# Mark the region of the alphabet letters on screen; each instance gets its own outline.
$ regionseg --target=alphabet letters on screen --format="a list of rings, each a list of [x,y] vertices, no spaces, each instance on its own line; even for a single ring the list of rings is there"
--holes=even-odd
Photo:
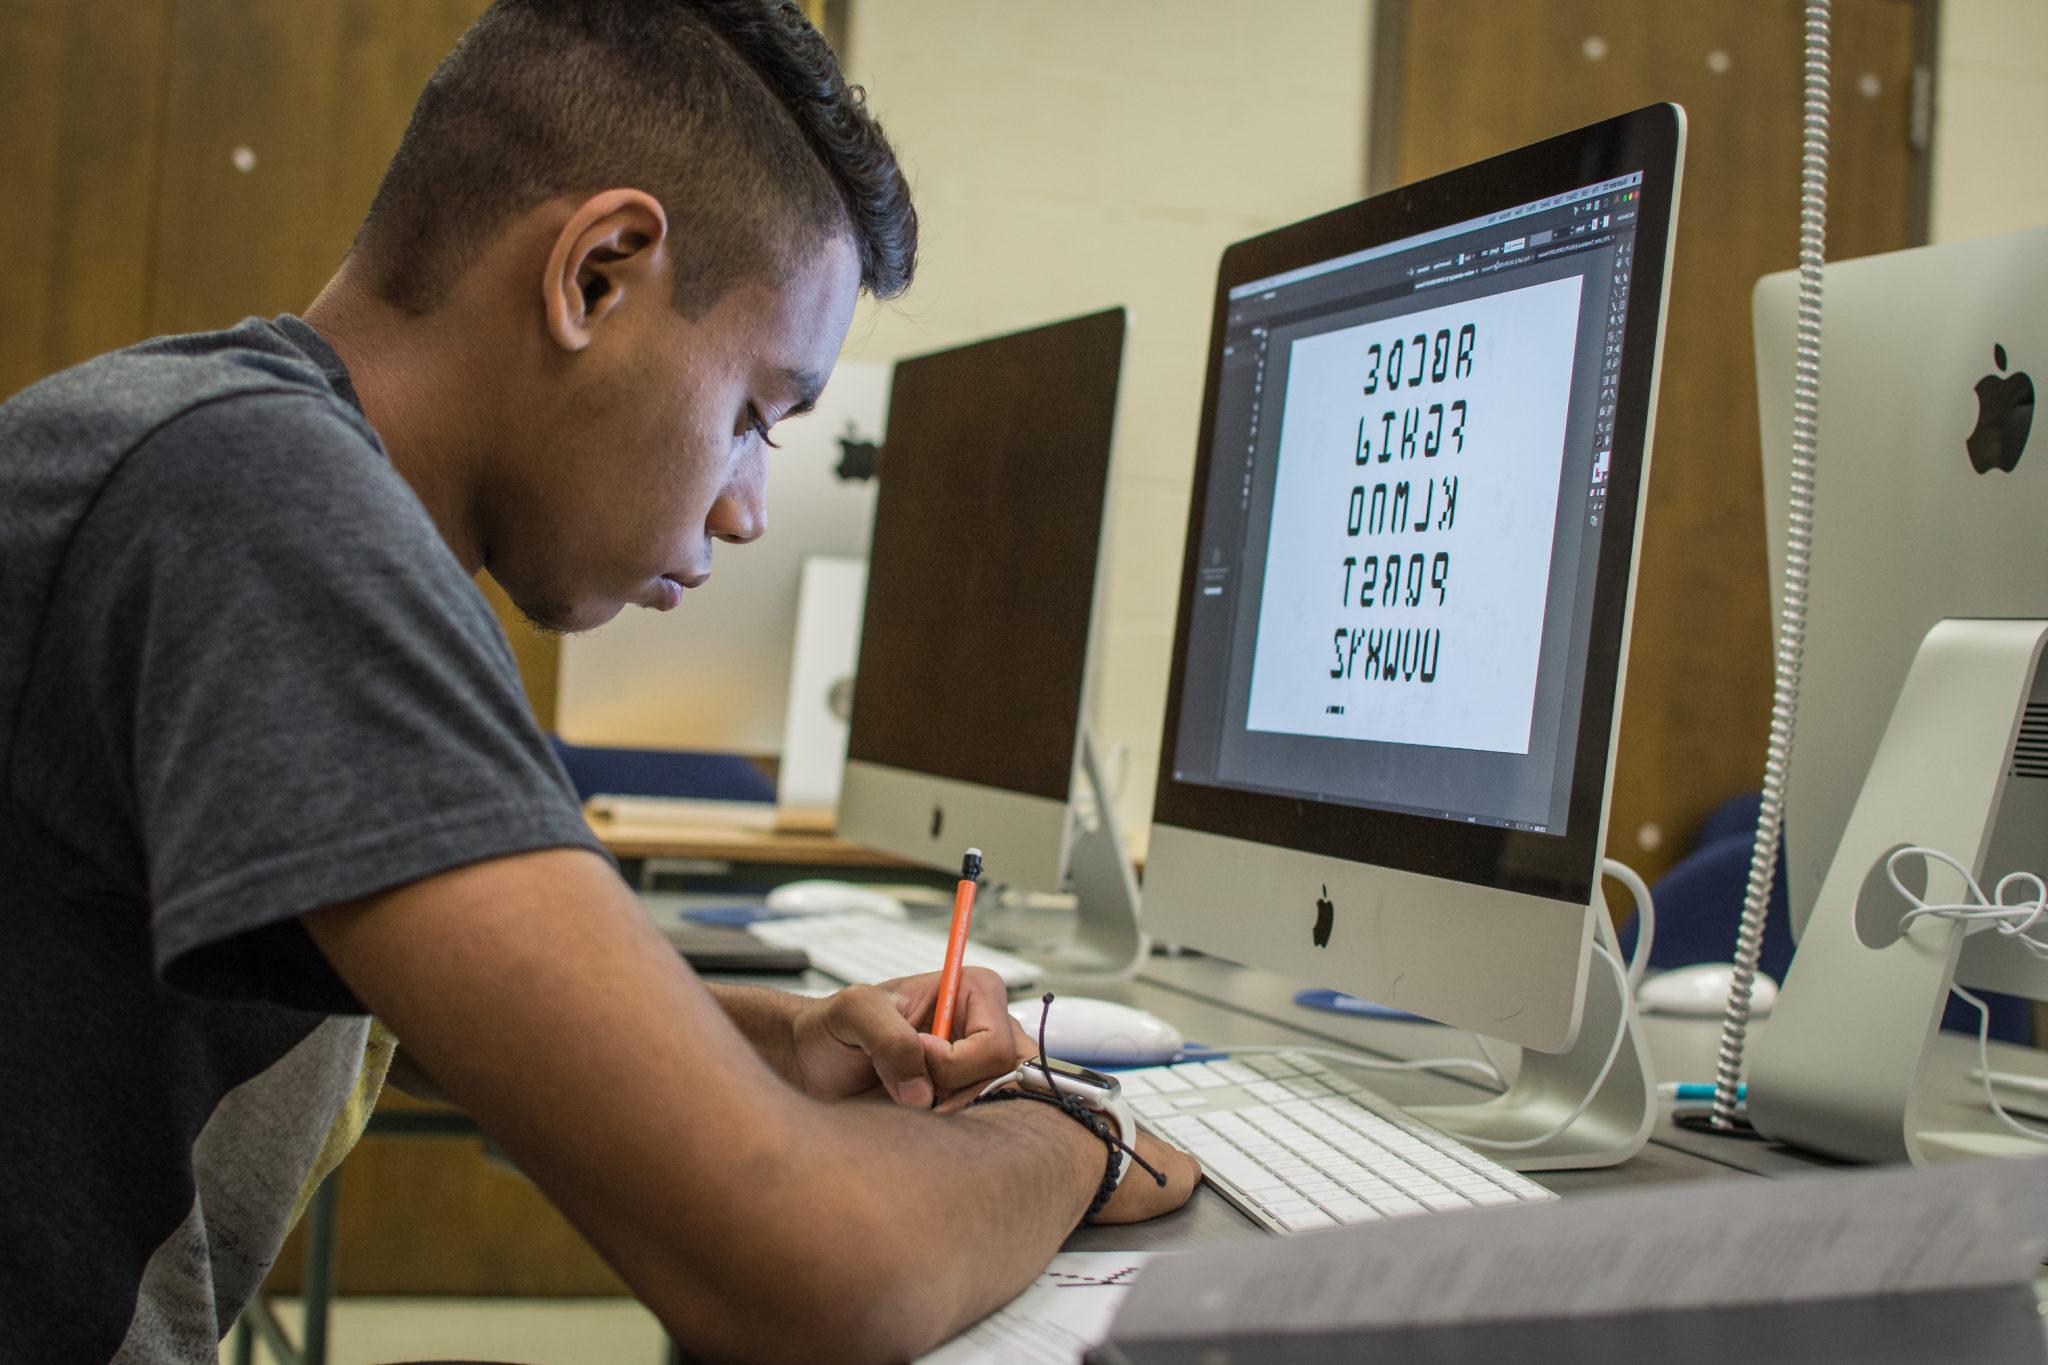
[[[1250,689],[1248,729],[1516,753],[1528,752],[1582,285],[1575,276],[1462,303],[1301,339],[1290,347],[1272,520]]]

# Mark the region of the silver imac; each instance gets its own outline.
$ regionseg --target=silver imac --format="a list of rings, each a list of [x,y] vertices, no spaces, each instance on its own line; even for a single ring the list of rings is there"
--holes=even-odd
[[[2048,630],[2048,563],[2039,547],[2048,518],[2048,461],[2032,428],[2037,378],[2048,372],[2048,227],[1827,265],[1818,459],[1799,708],[1787,782],[1784,849],[1792,927],[1800,942],[1769,1026],[1752,1052],[1751,1118],[1766,1134],[1855,1158],[1917,1161],[2043,1148],[2002,1128],[1976,1087],[1928,1090],[1934,1036],[1952,983],[2048,1001],[2048,962],[1995,932],[1964,935],[1947,923],[1923,923],[1902,940],[1897,923],[1909,906],[1885,878],[1883,865],[1900,845],[1935,846],[1971,868],[1987,891],[2009,870],[2048,874],[2048,682],[2037,665]],[[1771,570],[1776,601],[1785,596],[1797,280],[1789,271],[1758,282],[1754,312]],[[1909,856],[1900,873],[1932,900],[1958,900],[1961,878]]]
[[[1057,953],[1033,952],[1054,976],[1128,973],[1140,959],[1135,883],[1101,785],[1086,722],[1103,584],[1100,558],[1126,316],[1117,308],[901,361],[892,380],[881,493],[877,504],[838,822],[842,837],[937,868],[957,870],[965,847],[982,848],[988,880],[1022,890],[1075,892],[1080,920],[1073,940]]]
[[[1682,111],[1661,104],[1233,245],[1222,257],[1143,904],[1147,934],[1550,1053],[1605,1056],[1627,1007],[1610,968],[1588,980],[1596,923],[1610,940],[1598,889],[1684,133]],[[1430,1116],[1442,1128],[1502,1138],[1535,1122],[1527,1112],[1476,1126]],[[1648,1129],[1638,1092],[1620,1122]],[[1568,1082],[1535,1108],[1576,1099]]]
[[[769,462],[767,497],[769,532],[753,545],[720,548],[715,575],[670,613],[630,610],[596,631],[565,637],[561,645],[555,730],[572,745],[776,755],[783,751],[802,562],[808,554],[866,555],[876,496],[875,471],[858,447],[881,441],[890,370],[876,364],[840,363],[812,413],[776,429],[781,448]],[[842,437],[857,443],[851,454],[841,444]]]

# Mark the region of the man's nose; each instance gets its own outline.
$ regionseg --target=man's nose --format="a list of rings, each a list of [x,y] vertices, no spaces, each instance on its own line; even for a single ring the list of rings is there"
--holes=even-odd
[[[706,523],[707,532],[716,539],[736,544],[745,544],[758,539],[767,530],[767,511],[764,490],[755,486],[729,489],[714,502]]]

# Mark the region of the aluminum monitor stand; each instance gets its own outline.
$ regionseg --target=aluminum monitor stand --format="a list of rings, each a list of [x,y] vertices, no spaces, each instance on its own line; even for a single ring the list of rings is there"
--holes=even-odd
[[[1120,830],[1112,794],[1103,774],[1093,735],[1084,725],[1081,744],[1082,778],[1087,784],[1086,799],[1070,802],[1068,817],[1075,825],[1067,857],[1068,888],[1077,902],[1072,933],[1056,946],[1016,944],[1012,950],[1042,965],[1052,986],[1127,981],[1136,975],[1149,953],[1150,939],[1138,928],[1139,890]]]
[[[1747,1111],[1757,1130],[1772,1138],[1853,1160],[1923,1164],[1988,1155],[2040,1156],[2044,1146],[2006,1130],[1981,1103],[1940,1102],[1930,1096],[1934,1040],[1965,945],[1962,924],[1926,918],[1900,934],[1897,922],[1908,908],[1888,882],[1884,866],[1894,850],[1916,844],[1947,851],[1983,881],[1987,863],[2038,854],[2043,845],[2040,781],[2011,782],[2011,760],[2030,699],[2047,702],[2038,668],[2048,624],[2038,620],[1943,620],[1931,628],[1917,652],[1767,1024],[1752,1044]],[[1966,974],[1973,983],[2039,996],[2038,980],[2002,982],[1995,962],[1976,957],[1985,937]],[[1924,896],[1933,903],[1959,901],[1964,890],[1951,870],[1935,865]]]
[[[1627,1161],[1645,1146],[1655,1120],[1656,1088],[1650,1058],[1632,999],[1616,973],[1596,957],[1589,963],[1584,1005],[1575,1038],[1564,1051],[1552,1054],[1524,1048],[1516,1075],[1505,1093],[1471,1104],[1407,1106],[1405,1111],[1510,1168],[1525,1171],[1603,1167]],[[1619,964],[1622,960],[1603,894],[1596,883],[1593,898],[1596,938]],[[1559,1132],[1552,1133],[1592,1090],[1619,1031],[1623,1034],[1613,1064],[1589,1105]],[[1487,1143],[1525,1142],[1548,1134],[1540,1144],[1525,1148],[1502,1148]]]

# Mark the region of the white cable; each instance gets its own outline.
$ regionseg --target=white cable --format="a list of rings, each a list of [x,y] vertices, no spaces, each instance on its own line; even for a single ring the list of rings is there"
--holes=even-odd
[[[1646,973],[1655,937],[1655,910],[1652,894],[1640,876],[1632,868],[1616,859],[1607,858],[1602,861],[1602,873],[1619,881],[1628,889],[1635,905],[1639,921],[1638,936],[1627,971],[1628,999],[1632,1001]],[[1467,1034],[1498,1076],[1505,1076],[1506,1068],[1484,1035],[1475,1031]],[[1503,1090],[1508,1084],[1503,1080]]]
[[[1920,919],[1943,919],[1963,923],[1965,936],[1991,929],[2016,940],[2035,956],[2048,959],[2048,944],[2025,932],[2048,915],[2048,886],[2032,872],[2016,871],[2002,876],[1990,898],[1970,870],[1952,855],[1926,846],[1909,846],[1894,851],[1886,860],[1887,879],[1912,907],[1900,918],[1901,933]],[[2029,1126],[2008,1113],[1995,1095],[1988,1049],[1990,1013],[1987,1003],[1951,979],[1949,990],[1979,1012],[1978,1044],[1981,1080],[1988,1107],[2004,1126],[2021,1137],[2048,1143],[2048,1132]],[[1969,899],[1951,903],[1930,903],[1904,885],[1898,870],[1903,859],[1916,856],[1942,863],[1962,877]],[[2030,885],[2034,894],[2030,900],[2007,902],[2008,887]]]
[[[1990,1015],[1989,1007],[1985,1002],[1959,985],[1951,982],[1950,990],[1979,1011],[1978,1045],[1983,1088],[1988,1106],[1996,1117],[2009,1129],[2019,1136],[2037,1141],[2048,1142],[2048,1132],[2030,1126],[2013,1117],[2002,1105],[1994,1092],[1988,1050]]]
[[[1782,836],[1785,786],[1791,758],[1803,657],[1818,445],[1819,391],[1822,351],[1822,295],[1829,151],[1830,0],[1810,0],[1805,9],[1804,88],[1798,308],[1788,529],[1774,680],[1774,698],[1758,822],[1734,959],[1735,965],[1717,1060],[1711,1124],[1720,1131],[1737,1131],[1743,1126],[1739,1090],[1752,995]]]
[[[1618,958],[1597,941],[1593,946],[1598,955],[1613,971],[1618,988],[1622,991],[1622,1002],[1615,1037],[1599,1070],[1585,1094],[1569,1113],[1549,1131],[1535,1137],[1512,1140],[1485,1139],[1464,1134],[1455,1134],[1456,1140],[1471,1146],[1503,1151],[1526,1150],[1539,1147],[1559,1137],[1586,1112],[1605,1083],[1626,1041],[1633,1012],[1629,1006],[1627,973]]]
[[[1488,1062],[1470,1058],[1449,1057],[1400,1061],[1371,1057],[1346,1050],[1319,1046],[1287,1045],[1229,1045],[1203,1049],[1177,1060],[1200,1062],[1210,1059],[1204,1054],[1212,1051],[1218,1054],[1217,1060],[1222,1060],[1224,1055],[1300,1053],[1339,1061],[1345,1064],[1366,1069],[1385,1070],[1464,1069],[1478,1072],[1504,1088],[1506,1083],[1500,1070]]]
[[[1644,881],[1632,868],[1616,859],[1605,858],[1602,864],[1602,873],[1622,883],[1628,889],[1635,905],[1639,922],[1637,941],[1628,967],[1627,976],[1630,999],[1640,987],[1648,966],[1655,932],[1655,913],[1652,895]]]
[[[1989,897],[1967,867],[1947,853],[1925,846],[1908,846],[1895,851],[1886,861],[1887,877],[1898,892],[1914,907],[1900,919],[1901,932],[1921,918],[1940,918],[1964,923],[1966,935],[1990,929],[2016,940],[2037,958],[2048,958],[2048,943],[2025,932],[2048,916],[2048,886],[2032,872],[2014,871],[2002,877]],[[1947,865],[1963,879],[1969,899],[1962,902],[1942,904],[1928,903],[1904,885],[1897,869],[1903,860],[1914,855]],[[2031,886],[2033,894],[2029,899],[2013,902],[2007,900],[2008,889],[2015,886]]]

